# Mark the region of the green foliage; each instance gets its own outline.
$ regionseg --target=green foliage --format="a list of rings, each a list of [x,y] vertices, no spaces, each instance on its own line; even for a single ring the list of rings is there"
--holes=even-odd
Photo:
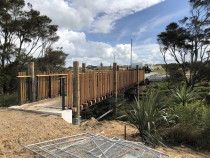
[[[201,131],[198,136],[197,142],[199,147],[206,149],[208,149],[209,151],[210,147],[210,140],[209,142],[210,138],[210,133],[209,135],[210,131],[210,120],[209,122],[210,118],[210,108],[207,109],[206,119],[205,117],[205,122],[204,122],[205,124],[203,128],[201,128]]]
[[[168,107],[167,112],[177,117],[175,120],[174,124],[170,124],[169,126],[162,125],[161,128],[156,129],[161,133],[161,137],[166,141],[170,143],[181,144],[187,144],[197,148],[206,148],[210,147],[210,142],[206,139],[209,138],[210,125],[209,121],[210,115],[210,108],[207,99],[208,94],[209,96],[209,91],[210,87],[206,87],[201,84],[197,84],[193,90],[189,87],[188,89],[185,84],[182,83],[177,87],[167,83],[168,82],[161,82],[159,83],[154,83],[150,85],[147,89],[152,89],[150,88],[158,89],[163,102],[165,102],[160,104],[164,104]]]
[[[159,69],[154,69],[153,73],[154,72],[159,73],[165,73],[165,71],[166,70],[162,69],[157,68]]]
[[[101,61],[100,66],[102,69],[103,67],[103,63]]]
[[[52,43],[58,40],[58,36],[56,34],[58,27],[57,25],[51,25],[51,19],[44,15],[40,15],[39,11],[33,9],[31,3],[27,5],[28,9],[26,11],[25,0],[0,0],[1,7],[0,16],[0,36],[2,43],[0,43],[0,46],[2,46],[2,53],[0,53],[1,64],[0,67],[4,67],[6,61],[9,62],[12,57],[14,58],[18,57],[23,53],[28,56],[33,55],[37,48],[41,48],[41,54],[47,48],[52,45]],[[15,42],[17,39],[19,43]],[[25,46],[25,45],[27,45],[27,50]]]
[[[198,99],[200,100],[205,99],[205,103],[209,106],[210,106],[210,86],[202,86],[201,84],[197,84],[195,88],[194,88],[198,95]]]
[[[49,48],[46,52],[44,56],[44,57],[37,58],[35,61],[36,66],[39,70],[43,72],[43,71],[48,72],[57,72],[61,70],[64,65],[65,67],[65,62],[67,55],[68,54],[65,54],[62,50],[62,49],[53,50],[52,48]]]
[[[165,129],[162,135],[167,142],[192,145],[194,147],[206,149],[209,149],[210,145],[210,141],[209,143],[210,137],[209,133],[210,131],[210,125],[209,121],[210,117],[210,111],[209,107],[205,106],[204,101],[199,101],[199,100],[194,103],[186,104],[184,107],[182,104],[178,105],[177,104],[174,111],[173,109],[173,113],[178,116],[178,120],[176,125],[167,129]]]
[[[165,63],[167,64],[168,56],[171,56],[175,61],[179,67],[182,71],[181,72],[184,77],[184,81],[186,82],[187,87],[193,86],[198,82],[199,82],[205,78],[209,78],[207,74],[202,72],[204,70],[205,66],[209,61],[209,47],[210,41],[208,40],[210,31],[209,27],[206,27],[210,24],[209,19],[209,0],[190,0],[191,8],[191,17],[185,17],[177,23],[173,22],[166,26],[165,31],[156,36],[160,47],[160,51],[163,57]],[[187,69],[189,69],[189,76],[187,76]],[[209,72],[208,67],[204,72]],[[166,69],[167,73],[169,71]]]
[[[210,79],[210,61],[208,61],[204,66],[203,64],[203,68],[202,66],[200,73],[199,71],[198,77],[199,81],[203,83],[207,86],[209,85]]]
[[[145,141],[154,145],[156,144],[163,145],[159,139],[157,131],[158,128],[172,121],[175,117],[174,115],[171,115],[167,113],[168,108],[162,104],[161,103],[160,96],[159,98],[158,92],[153,89],[149,91],[148,91],[146,95],[142,97],[143,98],[139,101],[136,100],[134,104],[132,106],[133,109],[130,111],[128,111],[126,117],[127,117],[129,122],[135,126],[139,130],[140,134],[140,135]]]
[[[172,92],[176,102],[179,104],[182,104],[180,105],[184,106],[189,103],[193,101],[195,98],[195,94],[194,90],[190,89],[192,88],[190,87],[187,88],[185,84],[182,85],[182,84],[178,87],[180,88],[174,88],[176,89],[172,90]]]
[[[18,105],[18,96],[17,92],[15,92],[11,94],[6,94],[0,95],[0,107],[8,107],[14,105]]]
[[[45,15],[41,15],[39,11],[33,9],[31,4],[28,3],[26,7],[24,0],[0,0],[0,86],[4,93],[10,93],[17,88],[17,83],[16,78],[18,71],[24,71],[26,65],[29,61],[33,61],[33,55],[37,50],[41,51],[39,56],[44,56],[45,52],[51,47],[53,43],[59,39],[56,33],[59,26],[51,24],[51,19]],[[61,54],[56,60],[52,60],[50,52],[49,58],[52,62],[58,64],[57,60],[64,60],[60,58]],[[60,51],[52,54],[59,54]]]
[[[17,90],[17,78],[18,72],[25,71],[27,71],[27,66],[28,62],[33,60],[33,58],[31,57],[27,57],[24,55],[22,55],[17,58],[16,59],[15,61],[4,68],[0,70],[0,87],[2,87],[3,93],[11,93],[16,90]]]
[[[178,125],[176,125],[167,129],[163,129],[165,130],[161,134],[165,141],[170,142],[168,143],[179,144],[186,144],[194,146],[196,145],[196,141],[197,137],[196,133],[195,133],[190,129],[184,128]]]
[[[191,128],[195,130],[195,128],[200,128],[204,126],[205,125],[205,121],[207,113],[207,109],[204,104],[204,101],[196,101],[195,103],[185,104],[185,106],[184,107],[182,103],[179,105],[175,106],[175,114],[179,117],[179,121],[180,125],[186,128]]]
[[[172,84],[176,84],[184,80],[184,76],[181,69],[179,65],[174,63],[170,63],[172,64],[163,65],[163,67],[167,72],[167,73],[169,76],[169,78],[167,78],[167,81],[171,83]]]

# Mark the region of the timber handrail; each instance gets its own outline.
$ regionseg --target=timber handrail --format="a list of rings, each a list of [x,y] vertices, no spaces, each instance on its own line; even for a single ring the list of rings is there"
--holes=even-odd
[[[28,78],[33,76],[16,76],[19,78]]]
[[[38,77],[42,77],[55,76],[67,76],[69,74],[50,74],[48,75],[35,75]]]

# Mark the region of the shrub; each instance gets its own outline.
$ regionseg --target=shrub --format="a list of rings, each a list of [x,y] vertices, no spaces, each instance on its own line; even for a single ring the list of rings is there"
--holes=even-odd
[[[205,125],[204,125],[202,129],[201,127],[201,131],[198,136],[197,143],[198,141],[198,145],[201,149],[202,148],[210,150],[210,120],[209,122],[210,118],[210,109],[208,108],[207,114],[205,120],[204,118],[205,122],[204,121]]]
[[[18,96],[17,92],[15,92],[11,94],[4,94],[1,96],[0,97],[0,107],[8,107],[13,105],[17,105],[18,103]]]
[[[152,145],[160,144],[158,145],[164,145],[160,140],[158,135],[156,131],[161,126],[174,119],[176,117],[173,115],[171,115],[167,113],[167,109],[169,109],[165,106],[160,104],[161,102],[158,92],[152,89],[153,90],[149,90],[145,96],[143,95],[142,99],[138,102],[137,98],[132,106],[133,109],[127,112],[126,117],[127,117],[129,122],[135,126],[139,131],[141,138]]]
[[[181,104],[176,106],[175,109],[175,113],[178,117],[179,118],[179,122],[181,125],[182,126],[187,128],[194,129],[199,128],[204,126],[207,113],[207,107],[205,107],[204,103],[204,99],[203,101],[198,101],[194,103],[187,104],[186,103],[184,107],[181,102]]]
[[[166,81],[170,81],[168,82],[175,84],[173,83],[178,83],[184,80],[184,76],[181,69],[179,65],[174,63],[172,63],[170,64],[164,65],[163,67],[167,72],[169,76],[168,80]]]
[[[206,87],[199,85],[198,84],[195,88],[196,92],[197,90],[198,95],[198,99],[202,99],[200,100],[205,99],[205,103],[208,105],[210,105],[210,87],[208,86],[209,87],[205,86]]]
[[[195,103],[187,104],[186,106],[182,106],[182,105],[176,107],[175,113],[179,116],[179,120],[177,125],[164,130],[165,131],[161,134],[167,142],[174,143],[178,143],[191,145],[199,149],[199,148],[206,149],[210,149],[210,134],[209,136],[210,130],[210,121],[209,123],[210,117],[210,113],[209,108],[204,105],[202,101],[198,101]]]
[[[181,144],[185,143],[183,144],[195,145],[196,143],[196,137],[195,133],[190,130],[186,128],[184,128],[178,125],[175,126],[168,129],[165,129],[165,130],[162,135],[163,135],[164,138],[167,142],[176,144],[176,143],[180,144],[181,142]]]

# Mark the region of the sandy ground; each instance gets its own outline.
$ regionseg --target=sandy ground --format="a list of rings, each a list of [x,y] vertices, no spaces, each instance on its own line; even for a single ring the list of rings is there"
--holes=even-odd
[[[27,112],[16,111],[4,109],[0,109],[0,158],[14,158],[18,157],[25,158],[39,157],[31,152],[21,147],[21,143],[25,145],[56,138],[63,137],[75,134],[86,132],[103,135],[109,137],[116,136],[122,138],[124,137],[124,126],[122,123],[115,121],[105,121],[99,122],[92,118],[92,119],[82,123],[81,125],[75,125],[69,124],[59,117],[50,115],[29,113]],[[167,148],[158,147],[157,149],[166,153],[170,154],[172,158],[205,158],[210,157],[210,153],[205,153],[197,152],[185,147],[181,147]],[[142,140],[138,137],[133,136],[138,132],[135,128],[127,125],[127,139],[134,141],[140,141]]]

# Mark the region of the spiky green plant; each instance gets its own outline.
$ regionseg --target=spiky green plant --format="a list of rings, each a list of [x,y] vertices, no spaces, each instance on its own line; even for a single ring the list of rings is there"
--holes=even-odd
[[[174,88],[176,89],[172,90],[172,93],[176,102],[178,103],[176,104],[180,104],[184,106],[194,100],[196,97],[195,91],[190,87],[187,88],[185,84],[182,85],[181,84],[179,88]]]
[[[157,144],[162,145],[163,145],[160,140],[157,132],[156,132],[159,127],[174,119],[175,117],[176,116],[167,113],[167,107],[163,105],[161,105],[161,96],[159,96],[157,91],[153,89],[147,92],[138,102],[136,98],[136,102],[132,105],[133,109],[130,111],[128,111],[126,117],[127,117],[129,122],[135,126],[139,131],[140,135],[145,141],[150,143],[153,145]]]

